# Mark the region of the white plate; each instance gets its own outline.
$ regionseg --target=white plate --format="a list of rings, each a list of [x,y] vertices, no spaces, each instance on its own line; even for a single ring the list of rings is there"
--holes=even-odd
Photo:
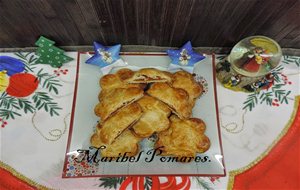
[[[220,131],[218,121],[215,81],[214,70],[213,56],[207,55],[205,59],[195,65],[194,72],[198,77],[207,82],[206,91],[196,102],[193,112],[193,117],[200,118],[206,123],[207,128],[205,133],[209,138],[211,142],[211,146],[207,152],[196,155],[202,158],[204,162],[197,162],[193,161],[189,163],[171,162],[162,162],[161,156],[155,156],[152,162],[146,162],[145,159],[151,157],[151,154],[147,155],[147,152],[152,149],[153,143],[146,139],[140,143],[142,152],[138,162],[133,162],[99,162],[96,165],[92,156],[95,150],[90,150],[90,161],[88,161],[82,152],[89,150],[90,145],[89,140],[94,130],[98,120],[94,113],[94,108],[98,101],[98,94],[100,90],[99,81],[102,75],[100,68],[94,65],[84,64],[90,55],[86,53],[79,53],[78,58],[78,73],[75,91],[75,95],[73,106],[66,157],[63,174],[63,177],[89,177],[114,175],[118,176],[123,175],[179,175],[202,176],[225,176],[224,160],[221,145]],[[135,69],[143,67],[155,67],[166,71],[171,61],[165,53],[123,53],[121,57],[124,61],[128,63],[128,68]],[[77,156],[77,161],[84,160],[79,163],[74,160]],[[96,160],[101,158],[98,154]],[[112,72],[117,71],[114,68]]]

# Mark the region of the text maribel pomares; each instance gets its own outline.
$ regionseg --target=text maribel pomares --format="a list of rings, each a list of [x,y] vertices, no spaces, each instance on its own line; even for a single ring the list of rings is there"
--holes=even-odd
[[[94,163],[105,162],[137,162],[142,161],[142,159],[146,162],[151,162],[158,159],[162,162],[191,162],[193,161],[198,163],[202,163],[209,162],[211,161],[208,156],[204,156],[186,157],[185,156],[179,157],[175,157],[161,156],[162,152],[161,147],[154,149],[153,149],[146,151],[140,151],[138,155],[136,156],[127,156],[131,153],[130,152],[126,152],[122,154],[120,152],[118,156],[119,157],[101,157],[100,154],[101,150],[105,149],[107,147],[103,146],[102,146],[98,148],[94,147],[89,147],[89,150],[81,149],[77,149],[78,156],[76,156],[75,161],[79,163],[83,161],[94,162]]]

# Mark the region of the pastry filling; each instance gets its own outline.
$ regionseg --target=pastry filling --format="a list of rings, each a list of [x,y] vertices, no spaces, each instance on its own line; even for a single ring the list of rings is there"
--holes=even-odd
[[[121,109],[126,106],[131,104],[132,103],[133,103],[137,100],[143,97],[141,96],[142,97],[135,98],[126,102],[122,102],[124,103],[120,106],[113,112],[106,118],[108,118],[114,115]]]
[[[165,79],[164,79],[159,76],[155,76],[154,78],[152,77],[150,77],[146,75],[139,75],[137,80],[136,78],[134,81],[152,81],[163,80],[167,80]]]
[[[136,124],[139,120],[139,118],[134,121],[123,130],[121,132],[120,130],[117,137],[116,135],[116,137],[112,142],[111,144],[115,142],[115,141],[125,130],[129,129]]]

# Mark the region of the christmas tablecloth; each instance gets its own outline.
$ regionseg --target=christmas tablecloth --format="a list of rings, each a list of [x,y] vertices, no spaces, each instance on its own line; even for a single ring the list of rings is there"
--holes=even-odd
[[[49,65],[44,65],[36,63],[37,57],[34,53],[24,52],[17,53],[0,53],[12,65],[16,65],[0,72],[0,143],[0,167],[0,189],[106,189],[221,189],[232,188],[251,189],[258,188],[265,189],[276,188],[299,189],[299,132],[300,114],[299,110],[300,92],[300,57],[284,55],[280,65],[273,73],[275,81],[269,88],[256,93],[246,93],[230,91],[217,82],[218,99],[221,131],[227,177],[185,177],[181,176],[175,177],[114,177],[62,179],[62,172],[69,129],[76,74],[77,52],[69,52],[65,54],[75,59],[59,68],[54,68]],[[18,60],[26,64],[24,68],[19,67]],[[225,56],[220,55],[216,57],[216,63]]]

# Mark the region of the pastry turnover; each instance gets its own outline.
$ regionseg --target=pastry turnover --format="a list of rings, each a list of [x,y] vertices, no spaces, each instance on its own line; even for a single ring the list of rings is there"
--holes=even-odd
[[[208,137],[204,133],[206,128],[205,124],[201,119],[193,118],[182,120],[173,114],[170,119],[171,121],[170,127],[168,130],[161,132],[158,136],[158,140],[155,144],[156,148],[161,147],[162,155],[167,155],[181,157],[195,157],[197,153],[202,153],[208,150],[210,146],[210,141]]]
[[[102,90],[107,90],[117,88],[123,88],[136,87],[140,87],[140,85],[138,84],[130,84],[126,82],[127,79],[132,77],[134,74],[134,72],[132,70],[128,69],[122,69],[113,74],[108,74],[103,76],[100,80],[100,83],[99,81]]]
[[[128,79],[127,80],[128,83],[143,83],[160,82],[171,82],[172,78],[170,73],[153,68],[145,68],[138,71],[136,71],[132,77]]]
[[[98,97],[100,102],[94,107],[95,114],[101,118],[96,131],[92,136],[90,140],[91,144],[96,147],[106,146],[100,150],[101,157],[117,157],[126,153],[127,156],[135,156],[139,150],[139,141],[150,136],[154,133],[158,133],[158,139],[154,147],[161,148],[163,156],[190,157],[195,157],[197,153],[202,153],[208,150],[210,146],[210,139],[204,134],[206,127],[202,119],[190,118],[195,101],[201,94],[203,90],[202,86],[196,82],[190,73],[183,71],[179,71],[173,74],[152,68],[146,68],[138,71],[133,71],[129,69],[122,69],[113,74],[109,74],[102,77],[99,82],[102,89]],[[170,117],[171,111],[175,114]],[[143,95],[145,91],[148,95]],[[145,89],[146,85],[150,88]]]
[[[127,106],[126,106],[119,110],[114,115],[110,117],[105,121],[100,124],[102,125],[101,130],[100,137],[102,141],[103,142],[107,144],[111,144],[124,130],[131,126],[139,120],[142,115],[142,110],[138,103],[133,103]]]
[[[169,121],[168,117],[171,113],[171,111],[167,105],[160,101],[150,96],[145,95],[144,97],[137,101],[137,102],[141,107],[143,111],[143,115],[140,119],[133,127],[134,132],[139,136],[145,138],[150,136],[155,132],[160,132],[169,128]]]
[[[138,152],[139,151],[139,147],[138,143],[141,139],[133,134],[130,129],[126,129],[118,138],[117,137],[113,143],[108,145],[101,140],[100,135],[102,132],[102,128],[99,126],[97,126],[97,130],[96,131],[92,136],[90,140],[92,146],[99,148],[99,147],[104,146],[106,147],[100,151],[102,157],[118,157],[120,153],[122,155],[126,154],[128,156],[135,156]]]
[[[191,108],[189,104],[189,97],[186,91],[182,89],[178,88],[174,88],[170,86],[166,83],[155,83],[151,85],[152,86],[148,89],[147,93],[151,96],[156,98],[167,104],[176,115],[181,118],[188,118],[191,114]]]
[[[119,109],[134,102],[135,101],[143,97],[144,93],[145,92],[141,89],[136,87],[132,87],[128,88],[118,88],[110,90],[105,91],[102,94],[100,103],[97,104],[94,110],[96,115],[100,117],[102,121],[104,121]]]
[[[202,94],[203,90],[203,89],[202,85],[196,82],[192,74],[189,73],[185,71],[178,71],[173,74],[173,79],[172,86],[176,88],[181,88],[185,90],[189,95],[189,98],[193,100],[193,99],[197,98]]]

